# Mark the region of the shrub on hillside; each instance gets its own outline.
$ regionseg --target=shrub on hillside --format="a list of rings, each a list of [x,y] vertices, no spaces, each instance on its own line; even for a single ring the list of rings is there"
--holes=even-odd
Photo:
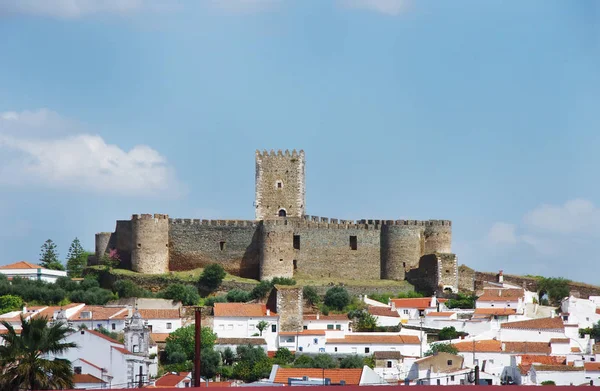
[[[329,289],[325,294],[324,303],[327,307],[339,310],[343,310],[351,301],[351,298],[348,292],[344,287],[337,286]]]
[[[222,266],[218,264],[211,264],[206,267],[201,275],[199,279],[199,284],[201,287],[212,291],[219,287],[226,275],[226,273]]]

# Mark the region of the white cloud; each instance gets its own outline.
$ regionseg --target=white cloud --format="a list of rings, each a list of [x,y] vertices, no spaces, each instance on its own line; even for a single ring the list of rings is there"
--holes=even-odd
[[[412,2],[411,0],[339,0],[342,6],[350,8],[363,9],[377,12],[389,15],[396,16],[407,11],[410,7]]]
[[[32,112],[8,112],[0,113],[0,183],[5,185],[20,186],[36,186],[126,195],[150,195],[162,192],[176,193],[180,187],[175,178],[173,169],[168,165],[166,159],[156,151],[145,145],[135,146],[127,152],[116,145],[107,144],[100,136],[81,132],[75,132],[76,124],[49,110],[43,109]],[[60,128],[61,123],[69,129]]]
[[[167,0],[0,0],[0,15],[20,14],[50,17],[64,19],[74,19],[97,14],[103,14],[124,15],[145,10],[162,9],[169,6]],[[170,0],[171,3],[176,0]]]
[[[551,233],[564,234],[568,234],[580,232],[595,233],[599,233],[600,215],[600,209],[595,206],[592,202],[584,199],[576,199],[567,201],[564,205],[558,206],[545,204],[538,207],[525,215],[523,221],[529,226],[534,229]]]
[[[514,224],[510,224],[501,222],[498,222],[493,225],[488,233],[487,238],[487,242],[497,245],[502,245],[507,244],[509,245],[516,244],[518,240],[515,234],[516,228]]]

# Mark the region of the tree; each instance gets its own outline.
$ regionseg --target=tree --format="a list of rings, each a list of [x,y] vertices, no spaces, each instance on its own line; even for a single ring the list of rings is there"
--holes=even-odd
[[[221,358],[220,353],[212,349],[208,349],[202,350],[201,357],[201,375],[207,378],[214,378],[219,372],[221,364]]]
[[[294,360],[294,355],[289,349],[284,347],[280,347],[276,352],[274,356],[274,360],[275,364],[282,365],[287,365],[293,362]]]
[[[440,352],[443,352],[453,354],[458,354],[458,349],[453,345],[449,343],[436,343],[438,344],[433,344],[430,349],[426,352],[425,351],[425,356],[429,356],[434,355]]]
[[[271,282],[272,285],[287,285],[292,286],[296,285],[296,281],[292,278],[284,277],[274,277]]]
[[[300,356],[294,361],[293,367],[297,368],[313,368],[314,364],[313,359],[309,356],[304,354]]]
[[[542,381],[541,384],[543,386],[556,386],[556,383],[552,380],[545,380],[547,381]]]
[[[13,295],[4,295],[0,297],[0,313],[4,313],[23,309],[23,301],[21,297]]]
[[[66,264],[68,275],[73,278],[74,277],[78,278],[81,277],[83,270],[87,265],[87,259],[89,254],[83,248],[77,236],[72,242],[69,248],[67,255]]]
[[[224,365],[231,365],[234,363],[235,359],[235,354],[233,351],[230,347],[226,347],[222,352],[221,354],[222,360]]]
[[[194,286],[176,283],[174,284],[170,284],[166,289],[161,292],[161,296],[166,299],[180,302],[184,305],[197,305],[200,299],[200,295],[199,295],[197,290]]]
[[[40,259],[40,265],[45,268],[55,270],[64,270],[64,267],[59,260],[58,256],[57,247],[55,243],[51,239],[47,239],[44,243],[41,248]]]
[[[269,323],[267,321],[261,320],[256,326],[256,327],[259,331],[260,332],[260,336],[262,336],[263,331],[269,326]]]
[[[7,391],[53,389],[66,389],[73,388],[73,374],[70,361],[62,359],[49,359],[45,357],[61,355],[69,349],[78,347],[74,342],[63,342],[70,330],[67,326],[62,323],[48,324],[47,318],[24,319],[21,315],[21,335],[17,334],[12,324],[5,321],[0,322],[7,330],[6,334],[0,335],[4,342],[4,346],[0,346],[0,388]]]
[[[579,332],[582,338],[585,334],[589,334],[591,338],[597,341],[600,340],[600,320],[599,322],[593,325],[592,327],[579,329]]]
[[[307,301],[310,305],[316,305],[320,303],[320,298],[315,288],[311,286],[305,286],[303,289],[303,296]]]
[[[570,295],[570,290],[569,285],[570,281],[563,278],[551,278],[537,277],[537,282],[540,302],[541,304],[544,298],[543,296],[547,294],[548,301],[553,305],[559,305],[562,299]]]
[[[367,332],[374,331],[377,327],[377,318],[372,315],[367,311],[363,310],[355,310],[349,312],[348,317],[354,320],[356,331],[363,332]]]
[[[473,295],[467,295],[459,293],[452,298],[447,301],[446,306],[451,309],[455,308],[464,309],[471,309],[475,308],[475,301],[477,300],[477,296]]]
[[[450,326],[452,327],[444,327],[438,334],[439,340],[450,340],[458,338],[458,333],[455,328],[456,327]]]
[[[344,287],[336,286],[329,289],[326,293],[324,299],[324,303],[327,307],[339,310],[343,310],[343,308],[350,304],[351,299],[349,293]]]
[[[250,301],[251,297],[249,292],[239,289],[235,288],[237,289],[233,289],[227,293],[226,297],[228,302],[246,302]]]
[[[268,295],[271,290],[273,286],[271,282],[269,281],[260,281],[260,283],[255,286],[252,290],[251,293],[251,297],[258,300],[264,298]]]
[[[237,351],[238,361],[233,368],[233,377],[249,382],[258,380],[269,376],[272,365],[272,360],[268,358],[262,347],[247,345],[242,345],[237,347]]]
[[[179,362],[175,359],[182,356],[175,352],[183,353],[186,360],[193,360],[195,347],[195,325],[191,325],[177,329],[166,338],[165,351],[168,363]],[[201,347],[203,351],[212,349],[216,340],[216,336],[209,327],[203,327],[201,331]]]
[[[363,358],[355,354],[355,355],[344,357],[340,362],[340,368],[361,368],[365,365],[364,360]]]
[[[214,305],[214,303],[223,303],[227,302],[227,296],[225,295],[220,295],[216,296],[211,296],[206,299],[204,303],[205,306],[213,307]]]
[[[204,288],[210,291],[214,290],[221,284],[223,280],[226,275],[226,273],[222,266],[218,264],[211,264],[206,267],[201,275],[199,279],[199,285]]]
[[[120,255],[116,249],[110,249],[108,254],[104,254],[101,259],[101,263],[105,266],[106,270],[110,270],[117,267],[121,261],[120,256]]]
[[[141,287],[134,283],[130,280],[117,280],[113,285],[112,290],[121,298],[138,297],[144,298],[153,296],[152,292]]]
[[[313,359],[313,364],[315,368],[319,368],[328,369],[335,368],[337,367],[337,363],[331,356],[327,354],[321,353],[322,354],[317,354]]]

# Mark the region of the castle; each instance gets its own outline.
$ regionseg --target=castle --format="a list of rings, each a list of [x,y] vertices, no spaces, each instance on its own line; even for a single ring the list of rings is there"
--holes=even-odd
[[[300,277],[371,280],[380,279],[409,280],[438,292],[458,289],[458,269],[456,255],[451,253],[451,222],[446,220],[345,220],[305,215],[305,151],[256,152],[256,169],[255,220],[219,220],[171,219],[166,215],[133,215],[131,220],[117,220],[115,232],[96,233],[95,260],[99,259],[113,248],[120,254],[121,266],[140,273],[155,274],[199,268],[214,263],[221,264],[229,273],[245,277],[264,280],[276,277]]]

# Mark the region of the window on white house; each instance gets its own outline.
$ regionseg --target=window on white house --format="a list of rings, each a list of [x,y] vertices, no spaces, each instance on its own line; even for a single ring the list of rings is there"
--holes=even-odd
[[[448,366],[452,365],[452,360],[447,360],[447,365],[450,365]]]
[[[274,324],[272,325],[271,326],[271,330],[274,334],[276,332],[277,328],[275,324]]]
[[[135,353],[139,353],[139,346],[137,345],[133,345],[133,347],[132,352]]]
[[[409,314],[409,310],[405,309],[404,311],[403,309],[403,313],[407,315]]]
[[[225,325],[221,324],[217,327],[221,330],[224,330],[224,326]]]
[[[338,349],[336,346],[334,349],[334,352],[337,352],[338,350]]]
[[[116,324],[114,323],[112,323],[112,330],[116,330]]]
[[[369,353],[370,352],[370,348],[369,347],[365,347],[364,349],[365,353]]]
[[[82,367],[80,366],[75,366],[74,369],[74,373],[77,374],[82,374]]]
[[[228,324],[227,327],[228,330],[232,330],[233,328],[233,324]]]
[[[168,322],[167,324],[166,322],[166,328],[168,329],[172,329],[172,323]]]
[[[453,376],[452,374],[450,380],[453,381],[455,380],[454,374]]]
[[[387,368],[392,368],[393,363],[391,362],[393,361],[387,361]]]
[[[341,330],[341,325],[339,324],[336,325],[336,330]]]
[[[313,341],[314,344],[318,344],[318,338],[314,338]]]
[[[328,324],[327,327],[328,330],[332,330],[334,329],[334,325],[332,324]]]

